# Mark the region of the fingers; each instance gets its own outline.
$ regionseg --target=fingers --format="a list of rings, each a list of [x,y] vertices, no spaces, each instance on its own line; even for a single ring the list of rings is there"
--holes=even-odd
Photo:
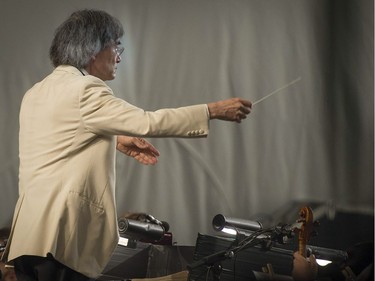
[[[156,157],[160,156],[160,154],[158,150],[150,143],[144,139],[142,138],[134,138],[134,143],[139,149],[138,153],[134,158],[141,163],[145,165],[153,165],[157,163],[158,162],[158,158]]]
[[[251,112],[252,106],[252,102],[248,100],[241,99],[239,100],[241,104],[242,104],[241,109],[245,111],[243,112],[249,113]]]
[[[252,106],[250,101],[250,105],[248,106],[244,104],[243,103],[240,107],[240,111],[244,113],[245,114],[249,114],[251,112]]]
[[[293,258],[296,259],[306,259],[297,251],[293,253]]]
[[[141,153],[134,157],[139,163],[146,165],[154,165],[158,162],[158,158],[154,156],[147,155],[142,153]]]
[[[158,161],[158,157],[153,154],[145,152],[140,151],[135,155],[133,156],[137,161],[145,165],[153,165],[157,163]]]
[[[241,123],[242,120],[247,118],[247,115],[251,113],[252,104],[251,101],[244,100],[242,99],[236,98],[234,99],[235,103],[235,107],[233,109],[235,110],[234,121],[238,122],[236,123]]]
[[[309,260],[311,265],[311,269],[314,276],[316,276],[318,271],[318,265],[316,260],[315,255],[310,255]]]
[[[239,103],[238,108],[236,114],[236,120],[234,120],[238,123],[241,123],[242,120],[247,118],[247,115],[251,113],[252,102],[245,100],[239,100]]]
[[[134,144],[138,145],[136,146],[142,149],[147,149],[153,154],[156,156],[160,156],[160,152],[149,142],[142,138],[135,138],[135,141],[138,142]]]

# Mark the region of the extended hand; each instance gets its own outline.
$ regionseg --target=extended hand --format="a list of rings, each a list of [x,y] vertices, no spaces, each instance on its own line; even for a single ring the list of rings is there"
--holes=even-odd
[[[242,120],[246,118],[251,111],[252,104],[250,101],[237,98],[230,98],[230,99],[214,102],[208,104],[208,108],[210,115],[210,119],[218,119],[228,121],[234,121],[240,124]]]
[[[142,138],[123,136],[117,136],[117,147],[116,145],[117,150],[129,156],[134,158],[141,163],[145,165],[153,165],[157,163],[158,159],[157,157],[160,155],[159,151],[149,142]]]

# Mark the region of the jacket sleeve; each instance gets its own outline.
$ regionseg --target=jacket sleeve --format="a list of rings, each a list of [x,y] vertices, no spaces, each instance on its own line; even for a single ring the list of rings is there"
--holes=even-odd
[[[79,103],[80,112],[82,120],[86,129],[95,134],[139,136],[148,137],[184,137],[188,138],[197,137],[207,137],[209,129],[209,119],[207,105],[203,104],[174,108],[161,109],[156,111],[146,111],[135,106],[121,99],[114,96],[112,91],[105,83],[100,80],[94,80],[85,86],[81,92]]]

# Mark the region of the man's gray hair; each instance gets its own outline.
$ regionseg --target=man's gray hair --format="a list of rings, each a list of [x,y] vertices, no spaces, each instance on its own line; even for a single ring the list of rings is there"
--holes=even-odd
[[[93,10],[86,10],[75,11],[70,17],[57,28],[55,35],[50,48],[50,58],[54,66],[56,67],[60,65],[69,65],[74,66],[80,69],[85,68],[89,63],[91,58],[105,48],[112,44],[115,44],[123,36],[124,32],[123,28],[119,20],[103,11]]]

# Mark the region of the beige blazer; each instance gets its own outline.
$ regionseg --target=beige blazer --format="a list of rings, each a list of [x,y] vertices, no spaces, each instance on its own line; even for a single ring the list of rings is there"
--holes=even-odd
[[[115,201],[115,155],[116,135],[127,135],[151,137],[205,137],[208,133],[208,114],[206,105],[199,105],[147,112],[115,97],[109,87],[102,80],[89,75],[85,76],[76,68],[69,66],[59,66],[48,76],[29,90],[25,95],[20,109],[19,155],[20,159],[19,178],[19,198],[15,208],[11,234],[3,259],[11,260],[22,255],[46,256],[49,252],[60,262],[92,279],[100,274],[108,262],[119,239]]]

